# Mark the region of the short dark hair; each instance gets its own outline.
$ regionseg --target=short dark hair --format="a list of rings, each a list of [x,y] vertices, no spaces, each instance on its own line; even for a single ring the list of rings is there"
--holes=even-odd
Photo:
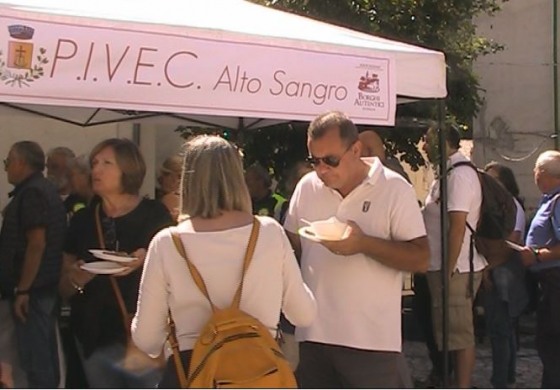
[[[256,162],[255,162],[246,169],[246,173],[250,172],[254,172],[257,176],[264,184],[266,188],[270,188],[272,184],[272,178],[271,178],[269,173],[260,163]]]
[[[19,141],[12,145],[12,149],[29,167],[35,171],[42,172],[45,168],[45,155],[43,150],[39,144],[33,141]]]
[[[308,130],[308,137],[312,140],[318,139],[324,136],[327,131],[334,128],[338,128],[340,137],[348,146],[358,140],[358,131],[355,125],[344,113],[337,111],[330,111],[316,117],[310,124]]]
[[[127,139],[112,138],[103,141],[96,145],[91,151],[89,159],[91,165],[95,156],[101,152],[104,148],[111,148],[115,153],[117,165],[122,172],[121,183],[124,193],[135,195],[139,193],[141,187],[146,173],[146,165],[143,157],[137,145],[133,142]]]
[[[444,131],[446,132],[446,136],[447,142],[450,147],[454,149],[460,149],[460,146],[461,136],[459,128],[454,124],[448,124],[444,126]]]

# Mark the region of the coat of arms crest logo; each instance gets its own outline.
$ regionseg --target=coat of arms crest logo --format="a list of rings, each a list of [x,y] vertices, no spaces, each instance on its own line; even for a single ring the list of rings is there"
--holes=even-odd
[[[378,75],[373,73],[366,72],[366,76],[361,76],[359,81],[358,88],[361,91],[372,93],[376,93],[380,91],[380,84],[379,86],[380,81]]]
[[[25,86],[29,87],[34,81],[44,76],[44,65],[48,64],[49,60],[46,56],[46,49],[42,48],[38,48],[38,54],[34,57],[34,46],[32,39],[35,31],[32,27],[21,25],[9,25],[8,30],[11,38],[8,42],[8,51],[6,59],[2,50],[0,50],[0,79],[5,85],[22,87]]]

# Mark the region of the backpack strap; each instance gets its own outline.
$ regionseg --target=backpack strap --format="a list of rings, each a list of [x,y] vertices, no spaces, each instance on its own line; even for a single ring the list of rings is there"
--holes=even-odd
[[[178,340],[176,333],[176,326],[170,310],[168,310],[168,340],[173,352],[173,358],[179,382],[181,388],[188,388],[189,384],[183,363],[181,359]],[[178,233],[174,229],[170,229],[171,235],[175,246],[180,255],[185,259],[192,277],[200,291],[202,292],[209,302],[214,313],[217,309],[211,300],[206,286],[202,277],[197,269],[187,256],[186,251]],[[244,277],[252,258],[258,237],[260,226],[260,221],[255,217],[253,217],[253,224],[248,244],[245,255],[240,283],[233,300],[232,307],[239,307]]]
[[[172,317],[171,311],[168,308],[168,341],[172,349],[174,364],[175,364],[176,372],[179,381],[180,387],[183,389],[188,388],[188,384],[187,377],[182,360],[181,359],[178,340],[176,334],[176,328],[175,323]]]
[[[130,320],[122,294],[121,290],[115,277],[110,274],[109,278],[113,292],[116,298],[123,321],[125,333],[127,337],[127,340],[131,340]],[[102,226],[100,219],[100,203],[98,203],[95,208],[95,217],[96,231],[98,238],[98,242],[101,249],[106,249],[105,241]]]
[[[469,250],[469,276],[468,285],[467,298],[472,298],[474,302],[475,295],[474,288],[474,256],[475,240],[475,236],[476,230],[466,221],[466,228],[470,231]],[[459,161],[451,166],[448,170],[448,173],[456,167],[465,166],[472,167],[470,168],[474,169],[480,182],[479,172],[477,167],[470,161]]]
[[[255,248],[260,228],[260,221],[255,217],[253,217],[253,225],[245,254],[240,282],[233,299],[231,306],[233,308],[237,308],[239,307],[244,279],[247,270],[250,264]],[[205,282],[197,269],[188,257],[182,242],[178,234],[175,230],[171,230],[171,235],[175,246],[180,255],[184,258],[195,283],[199,289],[207,299],[211,306],[213,313],[217,310],[209,295]]]
[[[474,254],[475,242],[474,231],[470,227],[468,223],[467,224],[471,230],[471,234],[469,242],[469,276],[468,285],[467,298],[472,298],[473,302],[475,298],[474,285]]]
[[[450,166],[447,170],[447,174],[451,173],[452,170],[457,167],[464,166],[468,166],[475,170],[475,173],[476,171],[478,176],[478,168],[470,161],[460,161]],[[440,195],[438,195],[438,200],[437,198],[436,202],[439,202]],[[474,230],[469,226],[468,226],[471,231]]]
[[[460,161],[458,162],[453,164],[449,167],[447,171],[448,173],[454,169],[454,168],[462,166],[468,166],[477,171],[478,173],[478,168],[470,161]]]
[[[475,237],[475,231],[470,224],[466,222],[467,227],[471,233],[469,243],[469,276],[468,287],[467,298],[472,298],[474,302],[475,295],[474,288],[474,259]]]
[[[202,277],[197,269],[188,257],[186,251],[182,242],[177,232],[170,229],[172,238],[175,246],[177,250],[181,256],[186,262],[189,269],[191,275],[195,283],[199,289],[207,299],[209,301],[212,311],[215,312],[216,308],[211,299],[204,281]]]
[[[232,301],[231,308],[239,308],[245,275],[252,259],[256,245],[259,233],[260,227],[260,222],[255,216],[253,219],[253,224],[245,255],[241,278],[240,283]]]

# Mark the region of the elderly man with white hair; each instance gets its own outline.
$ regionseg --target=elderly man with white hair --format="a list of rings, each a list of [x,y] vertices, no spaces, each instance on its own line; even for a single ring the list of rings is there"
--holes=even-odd
[[[537,275],[542,294],[537,310],[537,349],[543,365],[542,388],[560,388],[560,243],[560,204],[558,200],[560,196],[560,151],[546,151],[539,156],[536,162],[534,172],[535,183],[543,195],[538,209],[531,223],[526,240],[527,247],[521,252],[522,262]]]

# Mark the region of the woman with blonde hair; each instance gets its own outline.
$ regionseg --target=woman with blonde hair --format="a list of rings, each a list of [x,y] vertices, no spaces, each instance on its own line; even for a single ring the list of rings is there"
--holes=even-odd
[[[239,284],[246,248],[254,223],[250,197],[244,179],[241,157],[237,149],[227,141],[217,136],[198,136],[186,143],[181,193],[181,221],[176,228],[163,230],[155,236],[148,250],[141,283],[137,312],[132,325],[132,337],[140,349],[153,356],[157,355],[167,339],[167,322],[169,309],[176,325],[176,332],[184,368],[188,367],[194,345],[202,329],[212,314],[211,304],[200,292],[190,273],[185,260],[176,249],[171,232],[178,235],[189,259],[200,273],[212,302],[218,308],[228,307]],[[244,279],[240,305],[240,309],[258,319],[275,336],[281,310],[295,326],[307,326],[315,318],[316,306],[312,293],[303,282],[296,259],[282,227],[272,218],[259,216],[255,218],[260,224],[255,249]],[[160,387],[178,387],[174,360],[169,358]]]

